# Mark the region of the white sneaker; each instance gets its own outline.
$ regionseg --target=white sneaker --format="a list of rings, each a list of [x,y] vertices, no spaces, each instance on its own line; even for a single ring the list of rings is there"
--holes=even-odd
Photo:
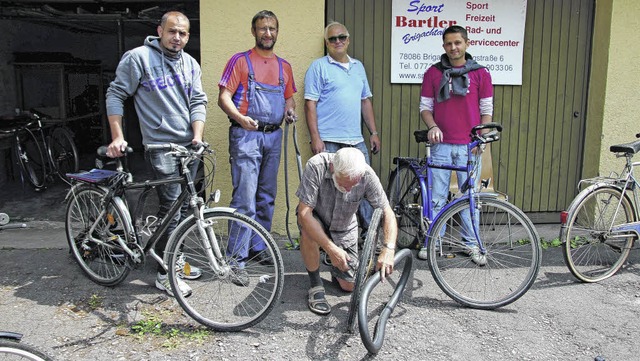
[[[486,265],[487,261],[486,259],[486,255],[482,254],[479,249],[478,247],[472,247],[471,250],[470,256],[473,262],[480,266],[482,266]]]
[[[156,278],[155,285],[158,289],[166,292],[169,296],[174,297],[174,294],[169,280],[167,275],[158,273]],[[192,294],[192,290],[190,286],[185,283],[185,282],[178,278],[177,281],[180,291],[184,297],[188,297]]]
[[[419,252],[418,251],[417,257],[422,260],[427,260],[429,256],[429,251],[427,247],[422,247]]]
[[[201,269],[195,266],[189,264],[185,259],[184,255],[180,254],[176,263],[176,268],[177,274],[179,278],[192,280],[201,277],[202,273]]]

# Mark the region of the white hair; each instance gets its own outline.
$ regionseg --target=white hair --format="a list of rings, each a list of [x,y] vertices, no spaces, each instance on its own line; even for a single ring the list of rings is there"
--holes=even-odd
[[[352,179],[358,178],[363,176],[367,169],[367,164],[364,155],[359,149],[351,147],[346,147],[340,149],[336,152],[332,162],[333,166],[333,170],[335,174]]]
[[[332,21],[334,22],[330,22],[325,28],[324,35],[325,40],[328,40],[328,33],[331,28],[335,26],[339,26],[343,28],[345,31],[345,35],[350,36],[348,31],[346,28],[346,26],[336,21]]]

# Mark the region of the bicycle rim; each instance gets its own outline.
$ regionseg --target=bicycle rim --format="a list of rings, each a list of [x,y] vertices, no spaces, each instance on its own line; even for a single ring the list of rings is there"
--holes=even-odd
[[[276,243],[270,234],[254,220],[239,213],[222,210],[209,209],[204,211],[204,218],[220,249],[223,257],[220,263],[228,266],[222,274],[216,273],[209,263],[195,218],[189,217],[179,225],[169,241],[165,258],[169,265],[176,265],[181,254],[189,268],[197,267],[202,270],[202,276],[194,280],[178,278],[179,268],[169,266],[169,276],[173,290],[178,289],[178,279],[187,284],[193,290],[187,298],[180,292],[174,292],[176,299],[186,313],[200,323],[216,331],[239,331],[257,324],[267,316],[281,296],[284,278],[284,268],[281,254]],[[265,248],[261,252],[271,257],[273,265],[259,263],[255,255],[263,244]],[[246,271],[246,278],[239,277],[239,269]]]
[[[50,153],[55,169],[60,177],[69,184],[69,180],[66,176],[67,173],[76,173],[79,169],[79,160],[78,151],[71,134],[68,130],[57,126],[53,131],[48,140],[49,153]]]
[[[400,248],[414,248],[422,246],[421,241],[419,238],[422,216],[422,199],[420,185],[418,178],[413,169],[406,165],[400,165],[390,176],[388,196],[390,204],[397,217],[398,231],[397,246]]]
[[[21,171],[21,175],[37,190],[44,188],[46,179],[45,158],[41,147],[32,131],[28,129],[24,129],[16,134],[15,155]]]
[[[474,237],[469,237],[468,230],[472,227],[461,221],[470,215],[469,210],[470,204],[469,199],[463,199],[454,204],[439,216],[429,233],[429,265],[435,281],[445,293],[459,303],[473,308],[492,309],[512,303],[523,295],[535,281],[541,262],[541,249],[538,235],[532,223],[521,210],[505,201],[498,199],[494,196],[480,193],[476,195],[478,211],[478,235],[486,249],[486,264],[482,266],[474,263],[468,252],[471,243],[477,243]]]
[[[597,282],[605,279],[613,275],[622,267],[628,256],[634,240],[634,236],[622,237],[613,237],[611,231],[612,227],[625,224],[635,220],[635,214],[632,203],[629,198],[616,188],[610,187],[588,188],[577,197],[578,203],[570,212],[567,217],[566,231],[562,231],[563,253],[568,268],[575,277],[584,282]]]
[[[107,214],[98,222],[94,231],[89,234],[91,228],[102,211],[101,202],[105,193],[101,188],[87,186],[72,189],[67,207],[65,225],[68,242],[72,255],[83,271],[92,281],[105,286],[113,286],[123,281],[127,276],[130,270],[130,258],[116,240],[121,237],[126,243],[130,242],[131,232],[122,212],[113,202],[109,203]],[[97,238],[102,242],[98,243],[91,240],[90,236]]]
[[[43,361],[53,360],[53,359],[33,346],[22,342],[2,339],[0,339],[0,359],[4,361],[16,361],[20,360]]]
[[[359,252],[358,268],[354,282],[354,288],[351,294],[347,320],[347,331],[351,333],[355,332],[355,322],[358,311],[358,306],[361,301],[362,290],[367,280],[371,275],[375,269],[376,264],[375,255],[375,250],[379,236],[382,236],[382,228],[381,223],[382,213],[382,209],[376,209],[372,216],[367,234],[362,248]]]

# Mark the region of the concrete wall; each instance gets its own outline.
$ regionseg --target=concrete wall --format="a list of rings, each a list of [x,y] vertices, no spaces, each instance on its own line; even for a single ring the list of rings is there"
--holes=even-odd
[[[640,133],[640,113],[637,108],[640,103],[640,68],[632,64],[638,56],[638,50],[633,39],[633,32],[640,27],[640,2],[633,0],[613,0],[611,8],[609,51],[605,52],[603,48],[596,44],[594,52],[606,53],[608,64],[606,71],[607,80],[605,87],[604,98],[601,155],[599,165],[600,175],[607,175],[612,171],[621,171],[621,161],[616,159],[609,151],[610,145],[634,141],[636,133]]]
[[[200,1],[201,44],[201,62],[204,76],[203,81],[209,99],[209,103],[205,136],[207,141],[212,144],[217,152],[217,166],[214,186],[222,191],[220,206],[229,206],[232,191],[229,165],[228,138],[229,121],[223,111],[217,106],[218,88],[217,84],[228,59],[235,53],[248,50],[255,45],[255,40],[251,34],[251,20],[258,11],[266,9],[273,11],[277,15],[280,27],[275,48],[276,54],[290,62],[293,69],[297,92],[295,96],[297,113],[300,121],[298,125],[298,136],[303,163],[310,157],[309,139],[304,118],[304,75],[310,63],[324,53],[323,33],[324,25],[324,0],[297,0],[281,1],[270,0],[266,1],[241,1],[222,6],[216,2]],[[284,157],[278,175],[278,195],[272,231],[282,235],[286,234],[285,221],[286,211],[284,169]],[[294,212],[297,201],[295,194],[298,184],[298,179],[293,146],[290,140],[289,162],[290,196],[291,207],[290,224],[292,233],[298,234]]]

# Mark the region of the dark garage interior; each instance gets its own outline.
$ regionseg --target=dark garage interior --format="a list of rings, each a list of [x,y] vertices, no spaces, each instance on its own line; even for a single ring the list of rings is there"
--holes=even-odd
[[[64,126],[72,132],[84,168],[90,167],[97,147],[110,141],[110,137],[104,105],[104,93],[114,75],[115,69],[122,54],[129,49],[142,45],[144,38],[149,35],[157,35],[156,28],[162,15],[169,10],[183,11],[191,21],[190,41],[185,50],[200,61],[199,16],[199,0],[167,1],[133,1],[111,0],[89,1],[58,0],[42,1],[21,0],[16,1],[0,1],[0,29],[4,45],[0,50],[0,128],[7,125],[9,120],[26,111],[35,112],[41,115],[45,132],[54,127]],[[0,134],[0,185],[11,186],[22,182],[12,149],[13,137],[9,133]],[[141,149],[141,139],[133,106],[128,104],[124,122],[127,140],[136,151]]]

